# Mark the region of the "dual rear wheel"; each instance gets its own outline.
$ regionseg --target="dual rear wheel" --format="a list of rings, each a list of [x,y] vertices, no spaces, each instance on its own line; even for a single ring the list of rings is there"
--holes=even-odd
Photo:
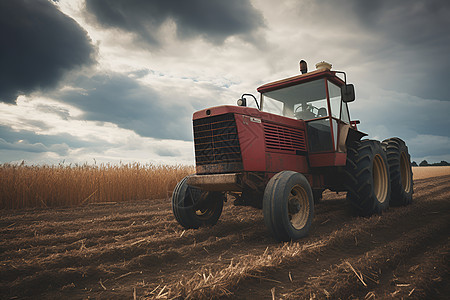
[[[399,138],[391,138],[383,141],[381,145],[386,153],[388,162],[391,184],[391,206],[398,206],[407,205],[412,203],[413,185],[413,176],[408,149],[405,142]]]
[[[347,198],[356,214],[362,216],[368,216],[379,213],[385,210],[390,206],[406,205],[412,203],[413,184],[412,171],[408,149],[404,141],[398,138],[392,138],[381,142],[373,140],[364,140],[356,142],[348,148],[346,169],[347,179]]]
[[[355,214],[361,216],[369,216],[386,210],[389,206],[391,192],[390,183],[390,177],[387,159],[385,151],[383,150],[379,141],[371,140],[363,140],[354,143],[348,150],[347,155],[346,173],[347,175],[347,200],[351,205]]]

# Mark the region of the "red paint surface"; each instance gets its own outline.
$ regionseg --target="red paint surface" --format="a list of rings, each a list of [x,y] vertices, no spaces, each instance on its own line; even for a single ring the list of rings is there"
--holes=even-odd
[[[265,171],[265,145],[263,127],[261,122],[258,123],[257,120],[261,121],[261,119],[256,117],[251,117],[247,115],[237,114],[235,116],[242,157],[243,165],[245,171]]]
[[[277,173],[281,171],[286,170],[293,171],[305,174],[310,172],[309,171],[307,160],[305,155],[297,155],[276,153],[272,153],[268,152],[266,155],[266,172],[272,172]]]

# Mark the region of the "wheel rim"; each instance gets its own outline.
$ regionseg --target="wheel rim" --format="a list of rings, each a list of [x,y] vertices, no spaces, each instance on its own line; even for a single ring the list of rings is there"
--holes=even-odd
[[[378,154],[374,156],[373,165],[373,187],[374,193],[379,202],[383,203],[387,200],[388,186],[388,179],[386,167],[381,156]]]
[[[409,193],[411,189],[411,170],[408,158],[407,157],[405,152],[401,152],[400,162],[400,166],[401,180],[402,186],[405,192]]]
[[[208,195],[208,193],[202,193],[202,194],[201,198],[193,208],[195,214],[198,219],[203,220],[208,220],[214,213],[216,209],[218,204],[217,201],[207,201],[206,199]],[[208,200],[212,200],[214,199],[210,199]]]
[[[295,185],[291,190],[288,200],[288,214],[291,225],[297,230],[302,229],[306,224],[308,219],[309,211],[309,204],[308,195],[306,191],[303,187],[299,185]]]
[[[214,210],[212,210],[209,208],[204,208],[200,209],[197,209],[195,212],[196,216],[200,219],[208,219],[212,214]]]

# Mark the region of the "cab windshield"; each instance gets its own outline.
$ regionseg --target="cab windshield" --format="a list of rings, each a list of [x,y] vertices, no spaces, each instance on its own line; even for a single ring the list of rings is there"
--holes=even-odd
[[[263,111],[288,117],[296,119],[309,120],[328,116],[325,82],[324,78],[313,81],[268,92],[262,94],[261,102]]]

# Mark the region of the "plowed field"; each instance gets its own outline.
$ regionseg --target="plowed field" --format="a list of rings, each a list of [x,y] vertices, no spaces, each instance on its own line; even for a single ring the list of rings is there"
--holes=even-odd
[[[392,298],[446,299],[449,294],[450,206],[450,175],[415,180],[414,204],[406,207],[391,208],[381,216],[366,218],[351,217],[344,193],[325,192],[324,200],[315,207],[315,216],[309,236],[297,242],[289,243],[276,243],[265,228],[261,210],[235,206],[228,202],[218,223],[215,227],[184,231],[176,222],[172,214],[169,200],[153,200],[104,205],[90,205],[72,208],[0,211],[0,294],[2,299],[42,298],[59,299],[82,299],[199,298],[277,299],[292,298],[300,299],[349,298],[369,299]]]

